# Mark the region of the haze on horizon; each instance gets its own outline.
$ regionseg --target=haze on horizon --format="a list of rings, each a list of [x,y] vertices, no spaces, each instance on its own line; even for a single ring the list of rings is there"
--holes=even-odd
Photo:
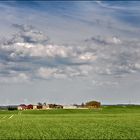
[[[131,103],[140,104],[140,38],[140,1],[56,1],[1,1],[0,4],[0,105],[43,102],[68,104],[85,102],[91,100],[95,100],[99,101],[103,104],[112,104]]]

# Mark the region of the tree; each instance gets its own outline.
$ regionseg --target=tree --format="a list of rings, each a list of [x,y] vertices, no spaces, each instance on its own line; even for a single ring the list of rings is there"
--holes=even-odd
[[[50,108],[55,108],[56,106],[56,104],[48,104]]]
[[[100,108],[101,107],[101,103],[97,101],[90,101],[86,103],[85,106],[89,108]]]
[[[47,105],[45,101],[43,104],[45,107]]]
[[[82,102],[81,107],[84,107],[86,105],[83,103]]]
[[[13,110],[17,110],[17,107],[15,106],[8,106],[8,110],[12,111]]]
[[[42,106],[42,103],[40,102],[36,103],[39,105],[37,106]]]

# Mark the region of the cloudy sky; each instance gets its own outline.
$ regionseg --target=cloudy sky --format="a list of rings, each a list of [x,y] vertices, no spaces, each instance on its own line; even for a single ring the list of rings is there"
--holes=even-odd
[[[1,0],[0,5],[0,105],[27,103],[35,103],[39,102],[56,103],[69,104],[85,102],[89,100],[97,100],[104,104],[131,103],[140,104],[140,2],[138,1],[133,2],[129,1],[75,1],[41,1],[12,1],[2,2]]]

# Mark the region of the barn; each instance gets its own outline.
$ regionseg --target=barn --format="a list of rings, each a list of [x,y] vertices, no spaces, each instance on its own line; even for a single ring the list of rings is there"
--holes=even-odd
[[[30,105],[27,105],[27,109],[33,109],[33,105],[32,104],[28,104]]]

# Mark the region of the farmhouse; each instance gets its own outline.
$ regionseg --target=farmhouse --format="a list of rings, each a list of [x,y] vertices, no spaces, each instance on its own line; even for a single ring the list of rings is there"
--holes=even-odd
[[[26,110],[27,108],[28,107],[24,104],[22,104],[17,107],[19,111],[20,110]]]
[[[33,109],[37,109],[37,105],[33,105]]]

